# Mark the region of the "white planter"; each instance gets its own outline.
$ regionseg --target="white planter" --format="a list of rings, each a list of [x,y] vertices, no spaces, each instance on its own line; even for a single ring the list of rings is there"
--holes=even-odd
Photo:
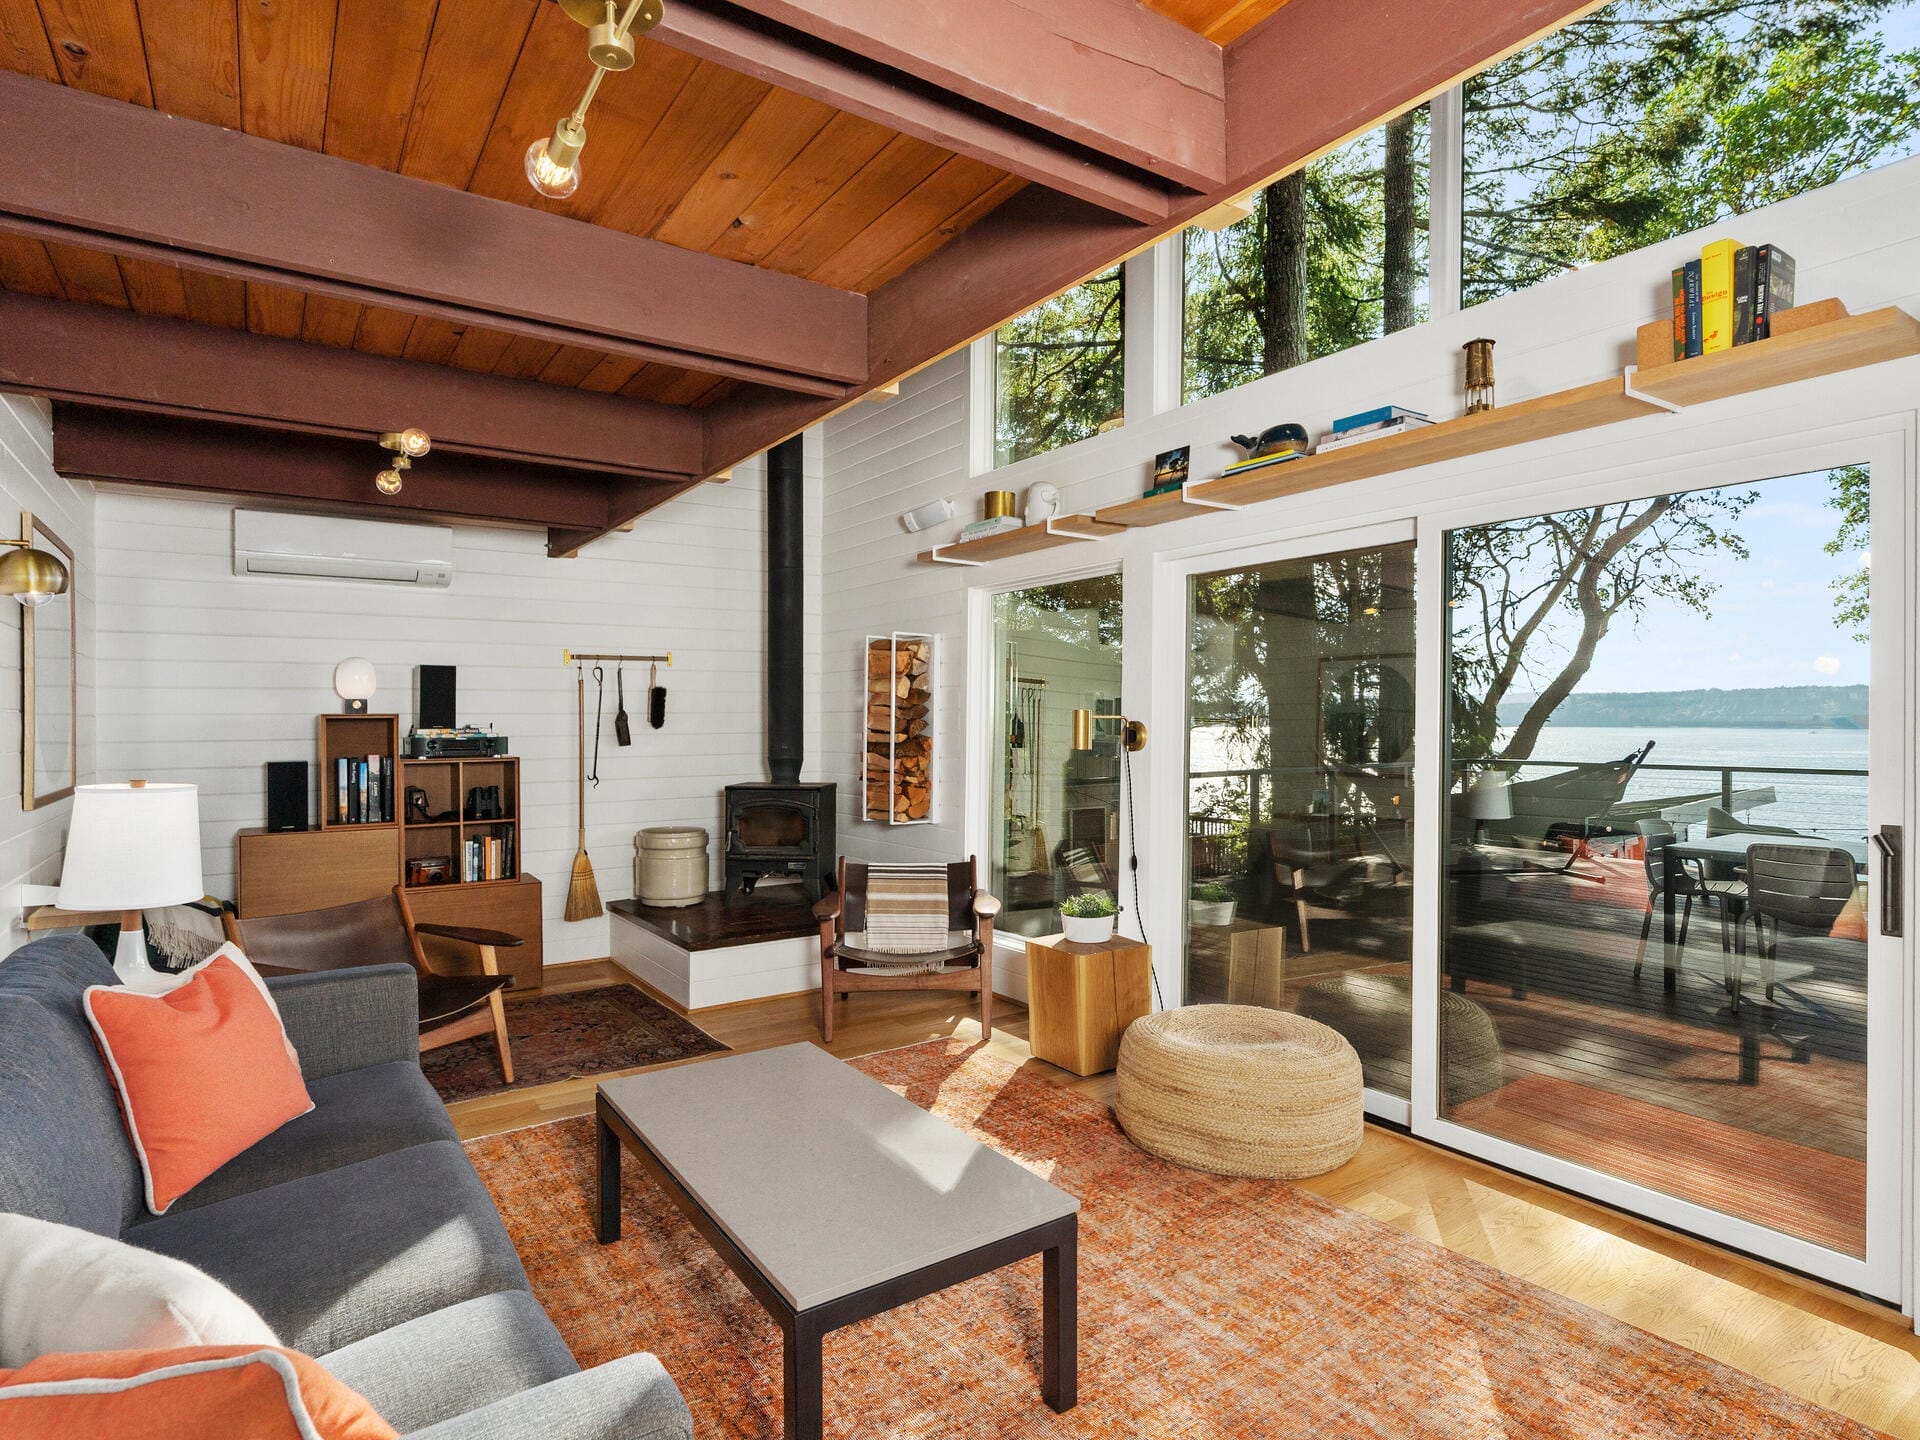
[[[1189,923],[1195,926],[1216,927],[1226,927],[1232,924],[1237,908],[1237,901],[1209,902],[1189,900]]]
[[[1115,931],[1117,916],[1085,917],[1063,916],[1062,921],[1066,940],[1073,943],[1090,944],[1101,944],[1111,939]]]

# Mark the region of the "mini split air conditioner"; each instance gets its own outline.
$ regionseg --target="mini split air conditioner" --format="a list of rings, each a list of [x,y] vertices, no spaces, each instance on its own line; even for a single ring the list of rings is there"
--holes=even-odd
[[[236,576],[323,579],[448,588],[452,577],[452,531],[448,527],[404,524],[265,511],[234,511],[233,571]]]

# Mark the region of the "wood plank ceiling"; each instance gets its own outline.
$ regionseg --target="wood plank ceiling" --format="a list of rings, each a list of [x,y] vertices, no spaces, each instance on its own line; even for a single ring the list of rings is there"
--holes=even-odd
[[[522,175],[523,151],[572,106],[587,75],[580,29],[553,4],[519,0],[0,0],[0,65],[29,75],[379,168],[865,294],[905,271],[1021,188],[1006,172],[643,38],[634,71],[610,78],[594,104],[580,190],[565,203],[535,196]],[[173,266],[14,236],[0,236],[0,287],[504,376],[701,408],[723,399],[738,382],[665,365]]]

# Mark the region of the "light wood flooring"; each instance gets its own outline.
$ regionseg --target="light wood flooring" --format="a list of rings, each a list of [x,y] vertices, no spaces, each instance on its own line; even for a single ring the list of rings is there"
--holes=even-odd
[[[1896,1436],[1920,1440],[1920,1339],[1899,1313],[1713,1246],[1648,1224],[1371,1124],[1361,1151],[1347,1166],[1301,1185],[1322,1196],[1682,1344]],[[848,1057],[952,1035],[978,1036],[977,1018],[950,995],[859,996],[838,1011],[832,1054]],[[582,1078],[450,1106],[459,1133],[468,1138],[590,1112],[595,1081]],[[818,1039],[815,997],[798,995],[701,1012],[696,1023],[737,1051]],[[996,1010],[993,1047],[1049,1081],[1107,1102],[1112,1097],[1113,1076],[1077,1077],[1029,1056],[1024,1009],[1004,1002]],[[551,969],[547,993],[627,978],[608,962]]]

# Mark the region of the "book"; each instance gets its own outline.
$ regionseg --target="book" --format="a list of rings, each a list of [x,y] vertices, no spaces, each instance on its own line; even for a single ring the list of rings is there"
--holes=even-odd
[[[1403,417],[1428,418],[1425,412],[1420,412],[1396,405],[1385,405],[1337,419],[1330,426],[1330,433],[1339,434]]]
[[[338,757],[336,769],[336,822],[347,823],[349,816],[349,797],[348,760],[344,757]]]
[[[1383,439],[1403,434],[1426,426],[1432,422],[1408,418],[1381,428],[1341,437],[1324,438],[1316,448],[1315,454],[1323,454],[1350,446]]]
[[[1236,475],[1304,458],[1305,451],[1289,451],[1276,454],[1233,462],[1222,469],[1221,476]]]
[[[1344,440],[1357,435],[1369,433],[1383,429],[1400,429],[1413,428],[1433,423],[1425,417],[1408,414],[1382,421],[1378,421],[1329,433],[1326,438],[1337,440]]]
[[[1703,353],[1702,316],[1702,262],[1698,258],[1687,261],[1683,268],[1684,298],[1686,309],[1686,334],[1685,357],[1696,357]]]
[[[1743,246],[1736,253],[1734,259],[1732,344],[1737,346],[1749,343],[1754,337],[1752,330],[1754,310],[1754,283],[1756,246]]]
[[[1734,260],[1741,246],[1735,240],[1717,240],[1704,247],[1701,258],[1701,274],[1702,354],[1708,354],[1732,348],[1733,340],[1734,312]]]
[[[1771,332],[1771,318],[1776,312],[1792,308],[1795,302],[1795,263],[1792,257],[1776,246],[1764,244],[1756,248],[1754,279],[1753,339],[1767,338]]]
[[[1175,481],[1152,486],[1143,493],[1143,498],[1153,498],[1159,495],[1181,491],[1186,481]]]
[[[1687,302],[1686,269],[1684,265],[1673,269],[1671,276],[1672,332],[1672,359],[1677,361],[1687,357],[1688,309]]]
[[[382,810],[381,799],[382,788],[381,783],[382,762],[380,756],[370,756],[368,761],[369,769],[369,820],[382,823],[386,818]]]

